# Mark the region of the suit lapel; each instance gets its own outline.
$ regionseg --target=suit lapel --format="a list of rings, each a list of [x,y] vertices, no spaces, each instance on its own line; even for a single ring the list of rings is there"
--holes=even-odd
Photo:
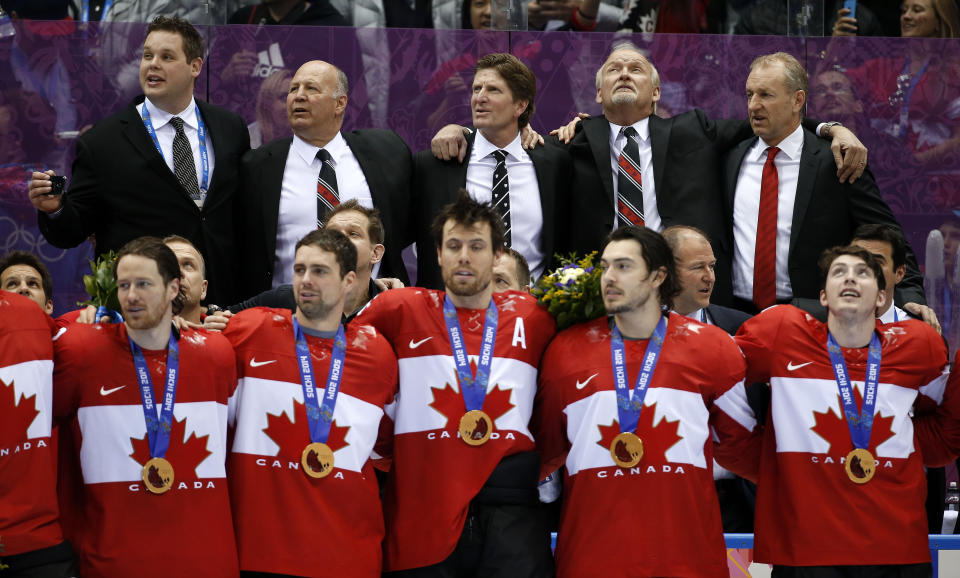
[[[541,237],[543,242],[544,258],[544,263],[549,264],[552,258],[554,249],[553,245],[554,233],[554,218],[556,207],[553,193],[556,189],[555,175],[556,171],[546,154],[545,147],[539,146],[531,150],[527,151],[534,166],[538,186],[543,224],[543,229]]]
[[[374,207],[382,207],[383,206],[385,192],[389,186],[388,182],[380,169],[380,165],[375,160],[375,156],[363,146],[364,142],[354,132],[346,132],[340,131],[343,137],[357,161],[366,180],[372,197]]]
[[[185,192],[168,166],[147,132],[138,109],[140,102],[125,109],[125,114],[121,121],[123,126],[122,133],[129,143],[146,162],[148,167],[152,170],[170,186],[188,199],[195,206],[189,195]]]
[[[271,225],[264,228],[267,251],[268,255],[275,255],[278,228],[279,210],[284,170],[292,141],[291,137],[265,144],[267,156],[256,179],[257,185],[255,190],[261,191],[262,199],[261,211],[264,216],[264,223]]]
[[[673,124],[652,114],[649,118],[648,126],[651,141],[653,172],[654,170],[654,184],[659,191],[665,191],[666,187],[661,188],[657,185],[663,182],[663,174],[666,158],[666,153]],[[664,220],[665,226],[674,215],[665,214],[664,210],[666,203],[660,201],[664,198],[661,192],[657,194],[657,206],[662,220]]]
[[[818,173],[818,165],[826,160],[825,155],[821,155],[819,150],[811,145],[811,139],[817,138],[808,131],[804,129],[804,144],[801,154],[799,173],[794,204],[794,209],[791,229],[790,250],[791,255],[811,201],[815,179]]]
[[[593,155],[606,195],[611,210],[615,207],[611,163],[611,153],[609,141],[610,127],[609,123],[603,116],[584,120],[581,125]]]
[[[206,139],[209,147],[212,147],[216,162],[222,167],[230,166],[228,162],[217,156],[227,154],[227,147],[223,140],[219,142],[225,146],[217,147],[218,137],[224,135],[225,128],[221,122],[222,119],[217,115],[212,113],[209,105],[202,101],[196,100],[203,121],[207,129]],[[218,182],[224,178],[214,170],[210,176],[205,206],[216,193]]]
[[[745,140],[738,145],[731,152],[726,164],[725,208],[727,216],[727,222],[732,224],[735,195],[739,173],[745,156],[750,147],[757,141],[756,137]]]

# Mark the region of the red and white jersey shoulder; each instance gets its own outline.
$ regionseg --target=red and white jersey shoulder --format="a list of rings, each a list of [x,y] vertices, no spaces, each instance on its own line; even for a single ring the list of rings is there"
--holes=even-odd
[[[743,389],[744,359],[731,338],[717,328],[671,313],[664,342],[634,433],[643,441],[643,456],[637,465],[626,469],[615,464],[609,448],[620,431],[610,345],[610,326],[606,317],[570,328],[556,337],[544,355],[533,427],[544,459],[544,472],[566,465],[563,511],[557,548],[557,564],[559,576],[598,574],[606,576],[692,576],[720,574],[726,567],[719,508],[713,483],[712,464],[714,441],[724,443],[750,439],[755,423]],[[632,389],[644,363],[648,340],[624,340],[628,385]],[[625,549],[644,561],[641,574],[619,562]]]
[[[237,372],[240,378],[234,440],[228,465],[242,570],[301,575],[315,574],[317,558],[323,560],[325,571],[342,577],[380,574],[384,523],[371,457],[384,421],[384,407],[394,402],[397,389],[397,363],[391,347],[373,327],[355,321],[345,326],[347,347],[340,385],[327,445],[334,451],[334,470],[324,478],[311,478],[302,471],[301,456],[310,439],[290,310],[255,308],[234,315],[224,334],[236,348]],[[330,366],[334,339],[306,335],[317,390],[322,397]],[[311,546],[310,556],[291,547],[316,528],[325,528],[324,538]]]
[[[393,481],[387,500],[388,533],[386,570],[399,570],[441,562],[454,549],[469,505],[500,461],[508,455],[535,450],[529,426],[537,384],[537,372],[543,350],[555,332],[554,321],[529,294],[511,291],[492,296],[498,310],[498,325],[483,411],[491,417],[495,426],[488,443],[472,448],[459,439],[458,423],[466,411],[443,315],[444,292],[412,287],[380,293],[355,320],[375,326],[392,345],[399,361],[399,393],[395,410]],[[475,372],[482,339],[485,310],[458,309],[458,318],[471,368]]]
[[[51,453],[53,348],[51,340],[57,329],[54,323],[34,301],[15,293],[0,291],[0,531],[5,555],[14,555],[55,546],[63,540],[58,518],[55,456]]]
[[[918,320],[877,326],[882,351],[880,371],[869,448],[878,461],[873,479],[865,484],[854,484],[845,473],[845,458],[854,449],[827,346],[828,327],[805,312],[790,306],[775,306],[745,323],[736,338],[748,361],[747,380],[769,382],[771,390],[769,418],[764,437],[757,509],[757,559],[778,564],[842,565],[862,563],[861,553],[867,549],[876,553],[870,562],[882,565],[929,562],[923,501],[925,480],[912,414],[919,403],[918,394],[928,405],[941,403],[947,378],[946,348],[937,333]],[[868,349],[842,349],[858,410],[863,404]],[[815,516],[809,512],[858,511],[862,508],[872,512],[870,517]],[[785,527],[783,515],[799,514]]]
[[[139,385],[124,324],[70,325],[55,342],[54,415],[72,421],[83,481],[85,527],[77,546],[82,574],[153,575],[202,572],[214,576],[236,574],[236,556],[226,483],[225,463],[228,415],[236,383],[234,353],[228,342],[221,335],[200,330],[183,330],[179,335],[179,370],[169,447],[164,456],[174,468],[175,483],[168,493],[158,496],[146,492],[142,479],[143,464],[151,458]],[[167,350],[144,350],[156,400],[162,398],[166,377]],[[151,566],[140,564],[144,532],[165,534],[164,565]]]

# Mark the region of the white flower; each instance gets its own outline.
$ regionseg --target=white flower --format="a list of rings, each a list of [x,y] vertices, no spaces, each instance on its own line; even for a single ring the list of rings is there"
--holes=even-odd
[[[572,268],[564,269],[560,271],[560,275],[559,282],[563,284],[567,284],[568,282],[577,280],[581,276],[585,273],[584,269],[578,267]]]

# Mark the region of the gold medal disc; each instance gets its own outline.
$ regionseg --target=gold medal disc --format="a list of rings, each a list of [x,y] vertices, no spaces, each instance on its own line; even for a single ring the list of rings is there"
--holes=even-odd
[[[616,436],[610,446],[610,453],[613,460],[618,466],[625,468],[633,467],[639,463],[642,458],[644,451],[643,444],[639,437],[633,433],[629,432],[623,432]]]
[[[461,439],[467,444],[473,446],[478,446],[487,442],[493,430],[493,423],[490,417],[484,412],[480,410],[471,410],[464,414],[461,419],[459,425],[459,431]]]
[[[172,488],[174,481],[174,470],[170,462],[163,458],[155,457],[147,461],[142,468],[142,479],[147,490],[155,494],[162,494],[168,491]]]
[[[869,482],[875,474],[876,468],[876,461],[873,455],[866,449],[857,448],[850,452],[845,459],[845,469],[847,474],[851,481],[858,484],[863,484]]]
[[[309,476],[315,478],[323,478],[330,474],[334,466],[334,454],[330,447],[324,443],[317,442],[307,445],[303,451],[301,461],[305,473]]]

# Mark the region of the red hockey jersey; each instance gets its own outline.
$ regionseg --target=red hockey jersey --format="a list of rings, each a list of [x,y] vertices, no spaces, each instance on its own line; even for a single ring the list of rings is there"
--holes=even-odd
[[[926,484],[921,451],[923,439],[915,434],[911,411],[925,404],[935,406],[943,399],[947,373],[947,353],[942,339],[932,328],[916,320],[877,326],[881,339],[882,359],[869,451],[877,458],[876,473],[871,481],[857,485],[847,477],[844,461],[853,447],[827,347],[827,326],[797,308],[778,305],[745,322],[736,338],[748,361],[747,380],[771,383],[771,402],[760,455],[756,520],[755,560],[781,565],[863,565],[925,563],[930,561],[924,504]],[[857,407],[861,408],[868,351],[864,349],[843,349]]]
[[[334,469],[326,478],[309,478],[301,469],[301,454],[310,441],[290,310],[251,308],[233,317],[224,333],[235,347],[240,380],[234,438],[228,468],[241,570],[309,576],[380,577],[384,526],[378,486],[370,459],[384,414],[384,406],[393,403],[397,389],[397,363],[390,345],[370,326],[353,321],[346,328],[347,351],[328,444],[334,452]],[[333,340],[305,335],[311,353],[316,386],[322,393],[329,370]]]
[[[70,419],[82,474],[82,504],[70,504],[80,508],[83,524],[74,539],[82,576],[133,576],[166,578],[174,575],[237,576],[238,569],[225,470],[227,423],[237,382],[233,349],[220,334],[184,329],[179,338],[179,371],[170,444],[165,457],[174,466],[175,486],[162,496],[148,493],[142,480],[142,465],[151,458],[138,382],[125,324],[95,325],[72,324],[55,341],[54,412],[57,417]],[[144,350],[156,399],[161,398],[164,385],[167,351]]]
[[[53,351],[51,337],[57,331],[53,321],[32,300],[14,293],[0,291],[0,546],[0,556],[8,556],[55,546],[63,540],[58,518],[56,486],[56,457],[51,443]]]
[[[392,343],[399,365],[399,394],[395,410],[393,466],[386,501],[387,531],[385,570],[401,570],[439,563],[455,550],[470,504],[503,457],[536,449],[528,427],[536,389],[537,368],[544,349],[556,330],[553,320],[529,294],[514,292],[493,295],[499,313],[498,326],[484,410],[495,423],[491,439],[481,446],[469,446],[459,438],[458,427],[465,410],[443,314],[444,292],[411,287],[382,293],[372,300],[356,321],[373,325]],[[471,366],[475,368],[481,344],[485,310],[458,309],[458,316]]]
[[[544,353],[533,427],[544,461],[544,473],[566,464],[561,520],[556,552],[557,576],[651,577],[660,576],[683,577],[728,576],[719,505],[712,474],[714,441],[748,443],[756,423],[745,400],[743,358],[731,337],[720,329],[670,313],[665,340],[647,392],[636,432],[645,447],[640,463],[627,469],[615,465],[609,447],[620,431],[610,345],[610,326],[606,317],[572,327],[558,335]],[[640,372],[648,340],[625,340],[628,384],[632,388]]]

